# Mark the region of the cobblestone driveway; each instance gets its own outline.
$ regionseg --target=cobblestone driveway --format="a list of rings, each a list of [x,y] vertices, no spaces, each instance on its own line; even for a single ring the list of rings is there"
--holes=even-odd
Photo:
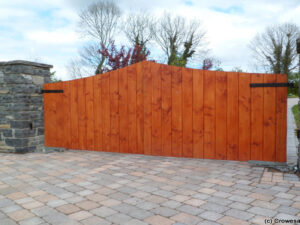
[[[0,225],[21,224],[89,224],[93,225],[118,224],[156,224],[160,225],[177,224],[264,224],[264,218],[291,218],[300,219],[300,181],[285,180],[282,173],[267,172],[264,168],[252,167],[245,162],[155,157],[149,156],[80,151],[67,151],[62,153],[14,155],[10,154],[0,154]]]

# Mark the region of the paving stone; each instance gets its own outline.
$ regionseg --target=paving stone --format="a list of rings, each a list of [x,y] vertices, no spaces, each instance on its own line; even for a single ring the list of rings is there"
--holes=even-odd
[[[156,215],[154,216],[149,217],[144,220],[145,222],[150,224],[153,225],[160,225],[158,224],[170,225],[174,223],[174,221],[170,219],[162,217],[163,216]]]
[[[257,207],[253,207],[247,210],[247,211],[251,213],[263,216],[268,216],[266,217],[272,218],[275,214],[276,216],[276,211],[263,208]]]
[[[83,202],[76,203],[76,207],[77,206],[83,209],[88,211],[89,210],[99,207],[99,204],[96,203],[92,201],[87,200],[85,201],[81,201]]]
[[[71,223],[72,221],[69,217],[61,213],[57,212],[58,213],[54,213],[48,214],[42,218],[45,220],[45,221],[51,224],[64,224]]]
[[[273,210],[279,207],[279,204],[274,203],[270,202],[263,201],[257,200],[253,202],[252,201],[251,205],[254,206],[260,207]]]
[[[225,206],[226,206],[232,203],[232,200],[225,199],[223,198],[215,197],[211,197],[205,200],[208,202],[210,202]]]
[[[159,207],[159,205],[155,203],[149,202],[144,202],[140,203],[136,205],[137,207],[142,209],[149,210]]]
[[[70,214],[75,212],[80,211],[80,208],[72,204],[67,204],[60,206],[56,208],[59,211],[64,214]]]
[[[106,220],[110,221],[115,224],[123,224],[131,220],[133,218],[129,216],[121,213],[117,213],[115,214],[114,214],[105,218]]]
[[[187,224],[194,225],[192,224],[197,224],[199,222],[199,218],[189,214],[185,213],[181,213],[177,214],[171,217],[170,219],[172,219],[172,220]]]
[[[171,200],[170,200],[168,201],[167,201],[163,203],[162,202],[162,206],[168,207],[173,209],[178,207],[182,205],[183,204],[177,201]]]
[[[160,207],[156,208],[150,211],[157,215],[160,215],[164,217],[170,217],[176,214],[177,212],[178,214],[178,211],[165,207]]]
[[[19,224],[22,225],[39,225],[45,221],[43,220],[42,219],[37,217],[34,217],[32,218],[20,221]]]
[[[103,206],[102,207],[91,210],[92,213],[96,215],[104,218],[116,213],[118,212],[110,208]]]
[[[300,209],[299,209],[292,207],[285,206],[281,206],[277,209],[276,209],[278,212],[283,213],[290,215],[295,215],[300,212]]]
[[[5,219],[1,219],[1,223],[4,225],[18,225],[16,222],[8,218],[3,218]]]
[[[239,202],[247,204],[251,203],[251,202],[255,200],[252,198],[245,197],[245,196],[234,195],[228,198],[230,200]]]
[[[109,225],[112,223],[110,222],[105,220],[99,217],[93,216],[91,217],[90,217],[79,222],[82,224],[85,225]]]
[[[225,216],[223,217],[219,220],[217,221],[221,224],[228,225],[248,225],[249,223],[245,221],[232,217],[228,216]]]
[[[206,220],[216,221],[221,218],[223,217],[223,215],[212,211],[206,211],[202,213],[199,215],[199,216]]]
[[[209,203],[203,203],[205,204],[201,205],[201,209],[203,209],[216,212],[218,213],[222,213],[230,208],[227,207],[222,205],[221,205],[213,203],[207,202]]]
[[[80,212],[73,213],[68,216],[74,220],[80,221],[88,218],[94,215],[86,211],[78,211]]]
[[[140,220],[134,219],[132,219],[124,223],[124,225],[146,225],[148,224]]]
[[[16,211],[15,211],[11,213],[8,214],[9,217],[15,221],[19,221],[17,222],[24,220],[34,217],[34,216],[30,211],[26,210],[22,210],[24,209]]]
[[[251,219],[254,215],[254,214],[240,210],[236,209],[231,209],[227,211],[226,210],[225,215],[236,218],[242,220],[247,220]]]
[[[196,215],[201,214],[199,213],[203,212],[203,209],[199,208],[189,205],[183,205],[177,208],[176,209],[176,210],[184,212],[189,214]]]
[[[144,220],[146,218],[154,215],[153,213],[147,210],[137,209],[136,210],[128,212],[128,215],[132,217],[136,218],[140,220]]]

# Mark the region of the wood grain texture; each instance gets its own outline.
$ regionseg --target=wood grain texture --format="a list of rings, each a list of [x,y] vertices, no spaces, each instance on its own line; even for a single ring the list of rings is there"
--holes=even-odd
[[[251,160],[257,160],[261,161],[262,159],[263,145],[263,113],[264,115],[263,107],[264,103],[263,92],[263,88],[251,88],[251,130],[250,134],[251,138]],[[254,74],[252,75],[251,76],[251,83],[263,83],[264,81],[264,75],[262,74]]]
[[[182,102],[183,117],[182,124],[182,129],[183,146],[182,155],[185,157],[193,157],[193,73],[192,69],[183,68],[182,73],[182,97],[183,95]]]
[[[275,161],[276,159],[276,132],[275,134],[276,128],[276,104],[276,88],[272,87],[264,87],[264,127],[263,134],[264,136],[263,141],[263,160],[266,161]],[[264,82],[267,83],[275,83],[277,79],[276,80],[276,75],[270,74],[265,74],[264,77]]]
[[[230,160],[238,160],[239,154],[238,156],[239,140],[239,132],[238,134],[239,126],[239,107],[238,103],[239,95],[239,86],[238,82],[239,80],[238,73],[230,72],[227,76],[227,90],[228,94],[227,95],[227,159]]]
[[[287,93],[287,88],[285,87],[279,87],[277,88],[276,89],[276,161],[282,162],[286,162],[287,157],[286,150],[287,134],[286,136],[287,124]],[[278,74],[276,75],[277,79],[277,83],[286,83],[287,81],[287,76],[285,75]]]
[[[90,77],[85,80],[85,91],[86,111],[86,121],[87,131],[86,148],[90,150],[94,150],[94,132],[95,134],[94,127],[94,88],[93,90],[94,77]]]
[[[178,157],[182,156],[182,68],[172,66],[172,156],[176,156]]]
[[[63,110],[63,124],[64,130],[63,143],[63,147],[65,147],[67,149],[71,149],[71,116],[70,107],[71,109],[70,103],[70,99],[71,95],[70,90],[70,81],[67,81],[62,83],[62,88],[64,91],[63,95],[62,93],[63,101],[63,106],[62,104]]]
[[[152,78],[150,62],[146,62],[143,64],[144,78],[144,86],[143,84],[144,90],[144,102],[143,100],[144,108],[144,154],[149,155],[151,155],[152,145]]]
[[[198,70],[193,70],[193,157],[198,158],[203,158],[204,156],[204,120],[204,92],[203,83],[204,71]]]
[[[251,159],[251,149],[250,145],[251,139],[251,134],[249,133],[251,126],[251,98],[250,83],[251,79],[250,74],[243,73],[239,73],[239,160],[241,161],[245,161],[249,160],[250,157]]]
[[[118,71],[112,71],[110,74],[110,86],[109,84],[110,92],[110,131],[111,135],[110,136],[110,144],[111,146],[110,151],[113,152],[119,152],[119,137],[120,139],[119,132],[120,132],[119,125],[119,76]]]
[[[102,90],[101,92],[102,82],[101,75],[98,75],[94,76],[94,119],[95,119],[94,123],[95,125],[94,129],[95,135],[94,133],[95,139],[95,150],[98,151],[102,151],[102,132],[103,128],[102,123],[102,105],[101,96]]]
[[[119,70],[119,114],[120,138],[120,152],[123,153],[128,153],[129,151],[128,138],[129,138],[128,133],[128,81],[127,68],[126,68]]]
[[[102,127],[103,125],[102,134],[102,150],[105,151],[111,151],[110,142],[111,131],[110,114],[110,73],[108,73],[102,75],[101,90],[101,100],[102,106],[101,104],[102,110]]]
[[[227,151],[227,76],[225,72],[221,72],[217,71],[216,74],[216,128],[216,159],[226,159]]]
[[[215,105],[216,83],[216,79],[215,72],[211,71],[204,71],[204,158],[213,159],[216,157],[215,141],[216,141],[215,112]]]
[[[162,101],[161,92],[162,94],[161,87],[162,83],[161,82],[161,65],[159,64],[152,64],[151,66],[152,82],[152,140],[151,145],[152,143],[152,149],[151,151],[152,155],[163,155],[162,152]]]
[[[162,80],[162,90],[161,88],[162,96],[162,154],[166,156],[171,156],[172,154],[172,84],[172,71],[171,67],[163,65],[162,68],[162,76],[161,74]]]
[[[71,88],[71,109],[70,107],[71,115],[71,143],[72,149],[79,149],[79,120],[78,101],[78,80],[74,80],[73,82],[72,80],[70,84]]]
[[[137,86],[137,76],[136,65],[132,65],[128,67],[127,66],[128,78],[128,133],[128,143],[129,153],[138,153],[137,148],[137,90],[136,92]]]
[[[45,146],[75,149],[154,155],[216,159],[239,160],[257,160],[286,162],[286,153],[287,87],[268,87],[250,88],[250,83],[271,83],[287,81],[287,75],[257,74],[214,71],[206,71],[165,65],[152,62],[143,61],[125,68],[87,78],[64,82],[45,84],[44,89],[54,90],[63,89],[65,93],[55,94],[44,94],[45,138]]]
[[[136,86],[137,87],[136,102],[137,106],[136,111],[137,115],[137,153],[142,154],[144,153],[144,103],[143,105],[144,96],[143,81],[144,77],[143,66],[143,62],[141,62],[136,64],[137,69],[137,73],[136,77],[137,81]]]

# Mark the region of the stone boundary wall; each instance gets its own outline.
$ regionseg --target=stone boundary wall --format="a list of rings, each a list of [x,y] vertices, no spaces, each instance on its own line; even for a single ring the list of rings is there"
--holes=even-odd
[[[41,92],[43,84],[50,82],[50,69],[52,65],[43,64],[18,60],[19,61],[0,62],[0,152],[6,152],[23,153],[37,151],[42,151],[44,147],[44,133],[43,110],[43,96]]]

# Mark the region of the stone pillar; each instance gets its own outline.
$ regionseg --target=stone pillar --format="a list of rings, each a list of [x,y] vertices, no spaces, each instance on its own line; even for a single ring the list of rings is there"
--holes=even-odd
[[[43,104],[43,97],[41,93],[43,83],[50,83],[50,69],[52,66],[50,65],[18,60],[19,61],[0,62],[0,152],[4,152],[23,153],[43,150],[44,142]]]

